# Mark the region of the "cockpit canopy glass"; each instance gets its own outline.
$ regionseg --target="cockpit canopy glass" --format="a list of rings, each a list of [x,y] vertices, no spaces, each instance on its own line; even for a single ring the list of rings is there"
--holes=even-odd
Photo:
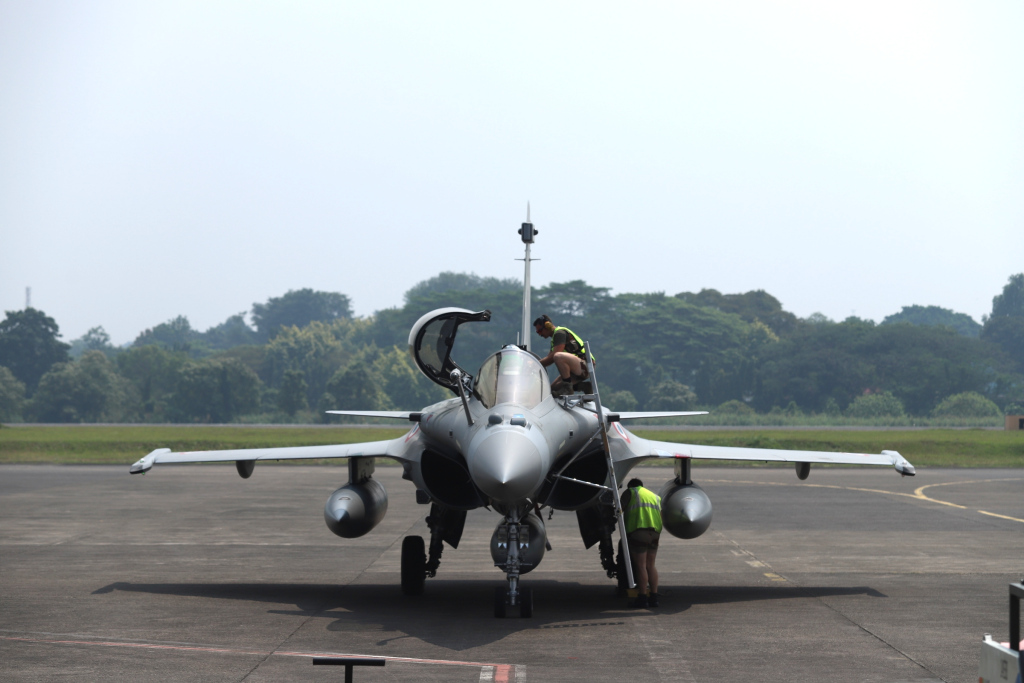
[[[423,340],[422,346],[419,350],[419,355],[422,361],[428,368],[436,373],[440,373],[448,357],[453,337],[453,332],[458,323],[456,317],[431,321],[427,326],[422,336]]]
[[[510,347],[501,351],[487,359],[481,367],[474,388],[477,397],[486,408],[505,403],[514,403],[531,410],[551,394],[545,370],[536,357],[516,347]]]
[[[471,377],[451,357],[457,331],[460,325],[469,322],[489,321],[491,315],[489,310],[475,312],[459,308],[442,308],[430,312],[421,317],[412,327],[409,338],[409,348],[417,367],[432,381],[458,393],[458,380],[452,378],[452,372],[458,370],[463,376],[465,381],[471,381]]]

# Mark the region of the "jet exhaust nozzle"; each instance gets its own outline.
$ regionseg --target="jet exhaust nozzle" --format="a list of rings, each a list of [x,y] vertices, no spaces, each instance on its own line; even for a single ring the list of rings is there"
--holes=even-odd
[[[701,487],[695,484],[678,484],[675,480],[671,480],[661,489],[663,527],[674,536],[684,539],[695,539],[707,530],[712,520],[712,506],[710,500]]]
[[[362,483],[354,484],[350,483],[336,490],[328,499],[324,511],[325,521],[329,529],[336,535],[346,538],[356,538],[364,535],[381,522],[387,510],[388,504],[386,491],[381,483],[373,479],[368,479]]]

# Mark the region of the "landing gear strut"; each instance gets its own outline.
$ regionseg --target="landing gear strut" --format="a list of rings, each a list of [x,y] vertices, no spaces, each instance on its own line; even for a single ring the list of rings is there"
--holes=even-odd
[[[408,536],[403,539],[401,555],[401,583],[403,595],[422,595],[426,578],[435,576],[441,560],[444,542],[449,543],[453,548],[457,548],[463,531],[466,515],[465,511],[443,509],[435,503],[431,507],[431,511],[425,520],[430,530],[429,555],[426,551],[424,539],[419,536]]]
[[[521,521],[530,509],[521,510],[517,508],[507,511],[503,525],[498,529],[498,547],[507,549],[505,562],[495,564],[505,571],[508,584],[506,589],[496,587],[494,595],[494,615],[498,618],[505,618],[509,607],[519,607],[520,617],[527,618],[533,617],[533,594],[531,588],[519,588],[519,579],[524,563],[521,551],[529,547],[529,526]]]

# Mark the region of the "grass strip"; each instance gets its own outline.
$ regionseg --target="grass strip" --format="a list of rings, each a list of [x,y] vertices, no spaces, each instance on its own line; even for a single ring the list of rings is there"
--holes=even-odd
[[[175,451],[188,451],[323,445],[373,441],[395,438],[408,431],[408,427],[361,428],[214,426],[5,426],[0,431],[0,463],[97,464],[122,464],[127,466],[157,448],[169,448]],[[298,464],[342,464],[344,460],[322,460],[282,461]]]

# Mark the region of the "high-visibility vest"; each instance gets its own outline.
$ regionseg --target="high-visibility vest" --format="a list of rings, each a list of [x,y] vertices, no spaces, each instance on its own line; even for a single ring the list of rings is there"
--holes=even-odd
[[[630,488],[631,495],[629,505],[625,512],[625,523],[628,534],[638,529],[647,528],[653,529],[657,532],[662,532],[661,498],[657,495],[643,487]]]
[[[555,328],[554,332],[556,333],[561,330],[569,334],[578,346],[578,350],[574,351],[566,351],[571,353],[586,361],[586,353],[584,344],[580,337],[574,333],[571,329],[559,326]],[[554,345],[553,336],[552,334],[551,349],[553,350]]]

